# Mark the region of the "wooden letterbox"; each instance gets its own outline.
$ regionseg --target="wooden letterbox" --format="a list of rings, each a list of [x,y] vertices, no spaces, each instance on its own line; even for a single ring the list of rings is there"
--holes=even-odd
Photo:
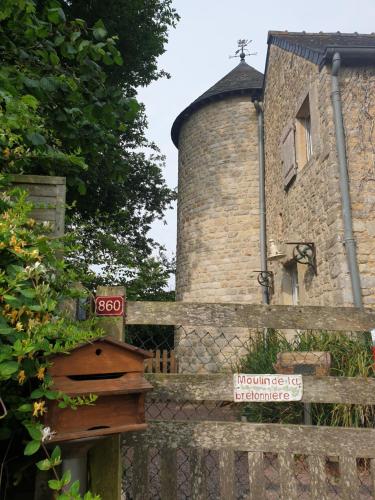
[[[304,352],[299,352],[286,352],[278,353],[276,363],[274,366],[276,373],[289,374],[298,374],[316,376],[327,376],[330,374],[331,362],[331,357],[329,352],[320,352],[316,351]]]
[[[53,364],[49,370],[54,382],[53,389],[62,391],[72,397],[81,395],[94,394],[99,397],[92,406],[81,406],[74,410],[70,408],[60,409],[55,401],[48,402],[48,409],[44,424],[56,433],[51,440],[56,442],[121,433],[127,431],[142,430],[146,428],[145,420],[144,403],[145,392],[149,391],[152,387],[143,376],[144,360],[151,356],[148,352],[109,337],[101,339],[78,347],[68,355],[62,355],[54,356],[51,360]]]

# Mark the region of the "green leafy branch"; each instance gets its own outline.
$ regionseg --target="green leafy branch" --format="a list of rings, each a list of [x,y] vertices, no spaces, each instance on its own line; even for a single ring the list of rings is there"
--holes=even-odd
[[[94,404],[97,397],[91,394],[72,397],[54,389],[52,379],[48,372],[52,356],[68,352],[77,346],[102,336],[103,332],[97,328],[94,320],[82,322],[73,321],[64,315],[61,304],[70,297],[75,297],[80,293],[73,285],[79,278],[61,256],[67,256],[72,249],[67,242],[50,236],[46,225],[37,223],[29,216],[32,206],[27,200],[26,193],[16,189],[7,190],[5,184],[0,190],[0,392],[6,412],[0,422],[0,439],[7,440],[17,448],[17,442],[23,449],[23,456],[32,460],[33,456],[44,450],[46,457],[36,465],[43,470],[52,470],[56,479],[50,479],[49,486],[60,494],[58,498],[80,499],[77,481],[70,486],[70,473],[65,473],[60,478],[55,469],[61,461],[61,453],[57,447],[49,457],[46,444],[54,431],[43,426],[42,419],[48,408],[48,402],[55,400],[60,408],[70,408],[74,410],[81,406]],[[99,498],[87,493],[85,499]],[[12,464],[15,468],[18,460],[12,460]],[[17,469],[13,472],[19,475],[22,469]],[[22,453],[22,449],[16,450],[12,453]]]

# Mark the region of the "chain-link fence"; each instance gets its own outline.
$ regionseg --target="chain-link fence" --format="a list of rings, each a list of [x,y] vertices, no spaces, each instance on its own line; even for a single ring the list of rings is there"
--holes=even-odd
[[[163,355],[169,359],[171,355],[176,360],[173,366],[174,372],[187,373],[203,373],[208,372],[215,373],[224,371],[235,371],[239,361],[245,357],[253,348],[254,341],[249,334],[249,330],[242,328],[227,328],[223,329],[211,328],[192,328],[181,326],[175,328],[167,327],[155,327],[155,331],[148,327],[128,327],[127,341],[141,348],[152,352],[154,356],[152,372],[171,372],[170,365],[163,362]]]
[[[137,346],[153,352],[154,357],[145,370],[150,372],[179,373],[231,372],[236,373],[301,373],[305,375],[354,375],[373,376],[373,365],[368,334],[357,335],[323,332],[311,332],[307,335],[297,331],[276,332],[271,330],[258,332],[237,328],[200,328],[190,329],[182,326],[162,332],[132,327],[128,332],[127,340]],[[303,424],[375,427],[375,414],[373,406],[292,403],[282,402],[234,403],[230,401],[155,401],[150,398],[146,405],[146,419],[169,421],[230,421]],[[265,499],[280,499],[281,478],[278,454],[264,453],[262,465]],[[219,452],[214,450],[203,450],[203,463],[207,499],[220,499],[220,481]],[[176,454],[177,480],[177,496],[179,500],[192,498],[190,449],[178,448]],[[236,499],[246,499],[249,494],[249,469],[247,452],[236,451],[234,455],[233,481]],[[306,455],[295,455],[292,464],[298,498],[311,498],[311,478],[309,460]],[[335,456],[324,457],[327,498],[344,498],[339,458]],[[161,460],[160,449],[150,448],[148,458],[149,499],[164,500],[161,496]],[[365,499],[375,498],[374,481],[371,477],[370,460],[357,460],[357,474],[359,498]],[[123,446],[124,475],[123,492],[126,500],[134,500],[133,448]]]

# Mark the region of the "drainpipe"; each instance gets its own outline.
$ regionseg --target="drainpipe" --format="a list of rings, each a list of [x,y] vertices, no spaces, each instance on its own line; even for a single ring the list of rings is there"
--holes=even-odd
[[[336,138],[336,142],[339,170],[339,179],[342,202],[342,207],[344,227],[344,242],[351,281],[354,306],[358,307],[363,307],[360,278],[357,258],[356,245],[353,233],[352,217],[350,196],[348,170],[346,152],[342,109],[338,75],[341,64],[341,57],[339,52],[335,52],[332,61],[332,91],[331,95],[334,114],[334,119]]]
[[[259,206],[260,228],[260,263],[262,272],[267,272],[267,259],[266,236],[266,219],[265,196],[265,172],[264,149],[264,126],[263,103],[256,100],[254,103],[255,108],[257,112],[258,124],[258,133],[259,177]],[[262,300],[263,304],[269,304],[269,292],[268,288],[263,286],[262,289]]]

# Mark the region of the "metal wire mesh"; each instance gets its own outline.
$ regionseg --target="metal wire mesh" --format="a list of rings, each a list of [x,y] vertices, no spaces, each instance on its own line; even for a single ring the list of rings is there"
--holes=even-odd
[[[147,329],[132,328],[127,338],[135,345],[152,351],[154,356],[145,369],[150,372],[181,373],[229,372],[246,373],[301,373],[305,375],[339,375],[339,368],[327,353],[329,344],[327,350],[317,349],[319,342],[307,344],[299,332],[255,332],[240,328],[213,329],[201,328],[190,329],[182,326],[160,334]],[[274,403],[233,403],[225,401],[208,402],[186,401],[150,401],[146,405],[146,420],[250,421],[254,422],[332,424],[343,425],[331,404]],[[279,457],[276,453],[263,453],[263,476],[266,499],[279,499],[281,494],[281,483]],[[204,450],[203,466],[205,474],[206,494],[208,499],[220,499],[220,480],[218,452],[214,450]],[[191,498],[190,449],[177,449],[177,500]],[[235,451],[234,486],[237,499],[249,498],[249,484],[248,453]],[[294,455],[293,471],[299,499],[311,498],[311,481],[308,457],[301,455]],[[338,457],[326,457],[325,465],[327,498],[338,499],[343,497]],[[150,449],[148,459],[149,463],[148,474],[149,498],[155,500],[161,499],[160,462],[160,450]],[[362,459],[357,462],[357,473],[361,500],[375,498],[369,465],[369,461]],[[124,474],[123,495],[125,500],[134,500],[133,487],[133,450],[124,446]],[[352,413],[353,426],[357,424],[367,427],[375,427],[375,416],[374,407],[360,407],[351,404],[346,413]],[[348,342],[360,343],[364,352],[369,347],[364,339],[348,335]],[[371,353],[369,348],[367,362],[370,366],[367,375],[373,375]]]

